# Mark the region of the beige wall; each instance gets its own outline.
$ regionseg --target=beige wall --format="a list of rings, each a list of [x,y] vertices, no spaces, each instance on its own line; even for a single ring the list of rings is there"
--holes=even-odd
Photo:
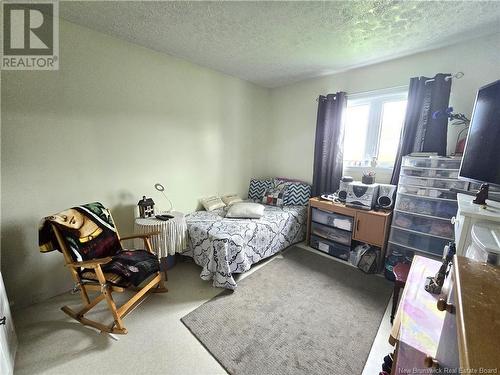
[[[155,182],[163,182],[176,209],[186,212],[196,208],[198,198],[207,195],[231,192],[246,194],[249,179],[255,173],[252,134],[267,124],[269,91],[247,82],[62,21],[60,27],[60,70],[55,72],[2,72],[2,140],[1,145],[2,189],[2,267],[10,299],[17,306],[25,305],[67,290],[70,285],[69,273],[62,265],[62,256],[58,253],[40,254],[37,249],[37,225],[41,217],[71,206],[97,200],[110,207],[120,230],[125,235],[133,230],[133,209],[142,194],[151,196],[161,205],[167,206],[153,187]]]
[[[317,104],[316,99],[318,95],[343,91],[350,93],[356,93],[404,85],[408,85],[410,77],[419,76],[432,76],[438,72],[451,73],[461,71],[466,74],[462,79],[453,81],[450,101],[455,110],[470,115],[477,89],[482,85],[500,78],[500,33],[492,36],[473,40],[450,47],[418,54],[337,74],[307,80],[272,90],[271,97],[271,133],[269,137],[269,162],[263,164],[268,168],[262,173],[270,175],[280,174],[311,181]],[[456,139],[456,128],[449,131],[449,151],[454,150]],[[378,171],[378,182],[386,182],[390,177],[390,172]],[[360,173],[349,171],[349,174],[359,177]]]

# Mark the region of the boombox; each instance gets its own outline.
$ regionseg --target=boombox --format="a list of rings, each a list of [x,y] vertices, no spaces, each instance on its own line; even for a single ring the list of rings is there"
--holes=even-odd
[[[348,186],[353,182],[353,178],[349,176],[343,176],[340,181],[340,183],[338,193],[338,198],[341,202],[345,202],[346,201]]]
[[[362,209],[369,210],[373,209],[373,208],[378,196],[379,184],[364,184],[360,182],[352,182],[347,186],[347,190],[346,205],[349,206]]]
[[[376,207],[380,208],[389,209],[393,207],[395,199],[396,187],[395,185],[384,184],[380,184],[379,186],[379,190]]]

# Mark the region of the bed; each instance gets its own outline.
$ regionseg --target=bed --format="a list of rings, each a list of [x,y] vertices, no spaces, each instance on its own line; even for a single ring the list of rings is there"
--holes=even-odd
[[[200,277],[204,280],[212,280],[213,286],[229,289],[234,289],[238,286],[233,277],[234,274],[242,273],[250,269],[251,265],[271,256],[293,244],[304,241],[306,231],[307,205],[279,207],[266,205],[263,217],[259,219],[235,219],[225,218],[223,208],[212,211],[197,211],[186,216],[189,238],[188,250],[182,254],[192,257],[195,263],[202,267]]]

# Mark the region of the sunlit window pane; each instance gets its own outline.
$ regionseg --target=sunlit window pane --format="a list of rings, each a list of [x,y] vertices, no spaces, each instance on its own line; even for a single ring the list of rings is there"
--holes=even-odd
[[[370,106],[366,105],[348,106],[346,110],[345,125],[344,152],[344,161],[360,161],[365,159],[365,146]]]
[[[381,132],[380,134],[378,158],[379,165],[393,166],[400,138],[400,134],[405,115],[407,100],[403,101],[399,101],[387,102],[383,104],[382,109]]]

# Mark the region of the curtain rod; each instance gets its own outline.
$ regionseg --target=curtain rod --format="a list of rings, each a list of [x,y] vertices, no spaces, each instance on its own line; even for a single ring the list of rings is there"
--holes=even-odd
[[[448,75],[444,78],[446,82],[447,81],[453,79],[461,79],[464,75],[464,73],[460,71],[453,74]],[[434,77],[433,79],[426,80],[425,83],[426,84],[430,82],[435,81]]]
[[[362,92],[352,93],[353,94],[347,93],[348,97],[349,95],[354,96],[362,95],[389,90],[391,90],[404,89],[410,87],[407,85],[400,85],[402,86],[389,87],[381,89],[377,89]],[[447,81],[451,79],[461,79],[465,74],[460,71],[453,74],[447,75],[445,78],[446,82]],[[426,80],[424,84],[426,84],[429,82],[435,81],[435,79],[428,79],[430,80]],[[318,102],[318,98],[315,98],[316,102]]]
[[[395,91],[399,89],[408,89],[408,85],[401,85],[399,86],[395,86],[378,89],[370,90],[361,92],[351,93],[345,93],[349,96],[353,96],[364,95],[379,92],[390,91],[394,90]],[[319,98],[316,98],[316,102],[317,102]]]

